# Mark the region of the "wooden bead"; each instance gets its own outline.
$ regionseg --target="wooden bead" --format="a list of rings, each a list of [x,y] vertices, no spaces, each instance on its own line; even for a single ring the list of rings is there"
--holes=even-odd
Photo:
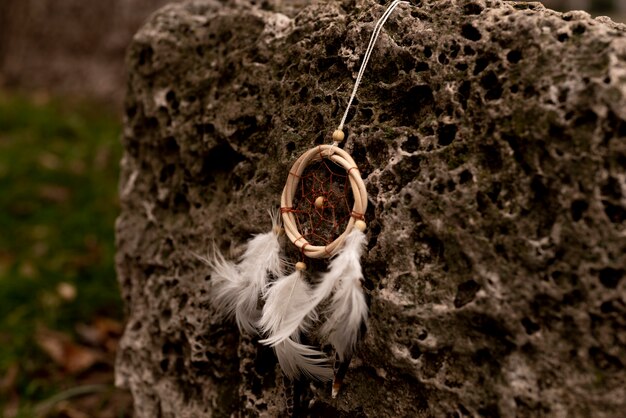
[[[318,196],[320,197],[317,197],[314,203],[316,208],[321,209],[324,205],[326,199],[322,196]]]
[[[297,262],[295,266],[296,270],[301,271],[307,270],[306,269],[307,267],[305,263],[303,262]]]
[[[332,137],[333,141],[338,142],[340,142],[344,140],[345,136],[344,132],[341,130],[338,129],[333,132]]]
[[[354,227],[361,231],[361,232],[365,231],[366,227],[366,223],[365,222],[361,220],[357,220],[354,225]]]

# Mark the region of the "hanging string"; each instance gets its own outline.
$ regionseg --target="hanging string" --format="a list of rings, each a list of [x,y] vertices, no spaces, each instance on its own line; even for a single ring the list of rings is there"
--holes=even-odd
[[[386,10],[376,24],[372,34],[359,71],[347,106],[339,125],[333,136],[334,146],[343,139],[343,128],[348,115],[349,110],[353,101],[370,57],[376,41],[384,25],[391,14],[400,3],[410,4],[406,1],[394,0]],[[341,135],[340,135],[336,132],[341,132]]]

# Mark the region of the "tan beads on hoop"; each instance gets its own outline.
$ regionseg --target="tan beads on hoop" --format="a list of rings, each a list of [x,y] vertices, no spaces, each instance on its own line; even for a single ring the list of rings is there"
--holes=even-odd
[[[356,220],[361,222],[367,208],[367,191],[358,169],[352,157],[345,151],[332,145],[321,145],[307,151],[298,158],[290,170],[281,198],[281,209],[285,232],[291,241],[309,258],[326,258],[330,257],[338,252],[347,236],[355,225]],[[351,216],[345,231],[331,243],[325,246],[312,245],[305,239],[298,229],[295,215],[291,210],[293,206],[293,200],[296,194],[302,174],[307,166],[323,159],[327,159],[344,168],[347,173],[354,198],[354,203]],[[359,223],[359,227],[365,226]]]
[[[343,131],[339,129],[338,129],[333,132],[332,137],[333,141],[338,143],[343,141],[345,137],[345,135]]]

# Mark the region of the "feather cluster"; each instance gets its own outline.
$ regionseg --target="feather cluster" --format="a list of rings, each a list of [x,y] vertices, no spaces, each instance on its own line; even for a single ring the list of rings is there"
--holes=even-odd
[[[322,312],[322,322],[319,328],[320,335],[335,348],[340,361],[349,360],[356,344],[362,324],[367,320],[367,306],[361,283],[363,279],[360,261],[366,242],[365,234],[356,227],[349,233],[340,252],[331,260],[328,271],[322,275],[317,285],[311,286],[304,277],[303,271],[296,269],[293,273],[287,274],[280,253],[278,216],[273,216],[273,228],[271,232],[257,235],[247,244],[245,252],[237,264],[228,261],[216,250],[210,260],[205,260],[210,265],[215,306],[225,316],[235,318],[240,330],[250,333],[260,333],[264,338],[259,342],[274,348],[280,365],[286,376],[293,379],[301,374],[323,381],[332,379],[333,374],[329,359],[322,351],[301,342],[301,335],[308,333],[319,320]],[[264,304],[261,311],[257,308],[262,298]],[[271,276],[275,277],[275,281],[268,280]],[[320,313],[320,306],[324,306]]]
[[[331,261],[329,271],[323,275],[319,291],[318,299],[325,299],[328,295],[329,290],[334,291],[331,301],[325,311],[326,320],[323,324],[320,331],[321,335],[327,339],[335,349],[341,361],[351,354],[355,346],[361,326],[367,319],[368,309],[367,304],[362,288],[362,282],[363,278],[360,258],[366,243],[366,235],[355,227],[347,237],[341,252]]]
[[[273,229],[269,232],[257,235],[247,243],[245,251],[238,264],[227,261],[218,250],[214,249],[213,257],[206,261],[212,270],[211,279],[214,303],[219,312],[226,317],[234,317],[240,330],[252,334],[257,334],[257,323],[260,317],[258,306],[260,296],[267,286],[269,276],[283,276],[284,262],[280,254],[280,245],[279,240],[280,228],[277,214],[272,214]]]

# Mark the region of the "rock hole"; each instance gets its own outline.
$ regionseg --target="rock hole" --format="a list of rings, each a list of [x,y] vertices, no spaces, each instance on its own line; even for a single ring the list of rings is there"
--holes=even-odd
[[[410,348],[410,354],[413,359],[417,359],[422,355],[422,351],[420,349],[417,345],[412,345]]]
[[[460,101],[463,108],[466,109],[467,107],[467,103],[470,97],[471,93],[471,82],[468,80],[464,80],[461,84],[458,90],[458,92],[460,96]]]
[[[581,302],[583,301],[584,297],[582,292],[578,289],[575,289],[570,292],[566,293],[563,298],[562,303],[565,305],[573,306],[577,305]]]
[[[621,279],[623,278],[625,271],[624,269],[616,269],[608,267],[603,269],[599,271],[599,280],[602,285],[607,288],[614,289],[617,287]]]
[[[483,88],[487,90],[485,97],[486,100],[495,100],[499,99],[502,95],[503,90],[501,85],[497,76],[494,71],[490,71],[481,78],[480,83]]]
[[[524,3],[517,3],[513,5],[514,8],[520,10],[534,10],[537,8],[535,4],[523,2]]]
[[[184,376],[187,371],[185,367],[184,360],[185,359],[181,356],[176,358],[174,366],[175,370],[177,376]]]
[[[469,24],[464,24],[461,29],[461,34],[463,37],[472,41],[476,41],[480,40],[482,36],[481,35],[480,31],[472,25],[468,23]]]
[[[419,73],[430,70],[430,66],[426,62],[420,61],[413,67],[413,71],[414,71],[417,73]]]
[[[430,58],[431,57],[433,53],[431,48],[427,46],[425,46],[423,52],[426,58]]]
[[[401,100],[400,106],[404,107],[408,111],[403,113],[410,115],[411,113],[430,112],[434,104],[434,97],[432,89],[430,86],[425,84],[426,85],[418,85],[410,88]],[[413,122],[414,121],[413,117],[409,116]]]
[[[213,134],[215,131],[215,126],[211,123],[208,123],[204,124],[196,124],[195,127],[197,135],[201,136],[205,134]]]
[[[165,98],[168,103],[173,110],[177,110],[179,106],[179,102],[176,95],[174,91],[170,90],[166,94]]]
[[[146,127],[151,130],[159,127],[159,123],[157,118],[155,117],[150,117],[146,119]]]
[[[444,65],[448,64],[449,61],[445,53],[440,53],[438,57],[438,62]]]
[[[574,201],[573,201],[570,207],[571,214],[572,218],[575,222],[578,222],[582,218],[584,214],[587,210],[589,206],[589,205],[586,200],[579,199]]]
[[[372,109],[370,108],[364,108],[359,110],[361,114],[364,119],[368,120],[372,119],[374,113]]]
[[[172,313],[171,309],[167,308],[161,312],[161,317],[166,320],[168,320],[172,317]]]
[[[400,148],[406,152],[411,153],[415,152],[419,149],[419,145],[420,145],[418,137],[414,135],[410,135],[402,144]]]
[[[292,141],[291,141],[287,143],[286,148],[288,152],[293,152],[295,150],[296,146],[296,144]]]
[[[190,209],[190,204],[185,194],[181,193],[176,193],[175,197],[174,198],[174,204],[173,211],[176,213],[188,213]]]
[[[140,66],[146,65],[151,63],[154,52],[154,51],[151,46],[147,46],[143,48],[142,48],[139,53],[138,62]]]
[[[481,286],[477,282],[473,280],[469,280],[460,284],[457,289],[457,293],[454,300],[454,305],[457,309],[462,307],[473,301],[477,293]]]
[[[176,165],[174,164],[168,164],[163,167],[159,175],[159,181],[162,183],[166,182],[168,179],[172,177],[176,170]]]
[[[170,155],[174,155],[178,154],[180,148],[179,147],[178,143],[174,137],[170,136],[165,139],[164,146],[164,150],[165,154]]]
[[[481,5],[474,3],[470,3],[463,6],[463,13],[466,15],[478,15],[483,11],[483,7]]]
[[[438,144],[444,146],[450,145],[454,140],[456,136],[457,132],[457,126],[454,124],[440,124],[437,131],[438,140]]]
[[[443,194],[445,190],[445,185],[443,184],[444,183],[440,181],[436,183],[433,188],[434,191],[439,194]]]
[[[536,323],[529,319],[528,317],[524,317],[521,321],[522,324],[525,330],[528,335],[532,335],[540,330],[540,326]]]
[[[503,414],[500,414],[497,404],[491,404],[484,407],[478,409],[478,415],[482,417],[489,418],[494,418],[499,417]]]
[[[503,169],[504,164],[499,147],[498,142],[493,142],[493,143],[485,145],[480,146],[483,164],[488,168],[490,172],[494,173],[499,171]]]
[[[476,198],[477,208],[478,212],[483,215],[486,215],[489,207],[490,207],[489,202],[489,201],[486,194],[480,191],[476,194]]]
[[[181,310],[186,306],[189,300],[189,297],[187,293],[183,293],[180,297],[178,309]]]
[[[596,367],[602,370],[607,371],[614,372],[622,370],[624,367],[620,360],[618,358],[603,351],[598,347],[591,347],[589,350],[589,356],[592,360]]]
[[[507,60],[511,63],[515,64],[519,62],[522,58],[522,54],[521,51],[517,50],[512,50],[508,52],[507,56]]]
[[[587,129],[591,129],[595,128],[595,126],[598,120],[598,116],[594,111],[589,109],[575,119],[573,122],[574,127],[586,127]]]
[[[557,35],[557,40],[560,42],[564,42],[568,40],[569,39],[569,35],[565,33],[561,33]]]
[[[470,170],[465,169],[467,170],[462,171],[459,176],[459,182],[460,184],[464,184],[472,180],[473,180],[473,175]]]
[[[472,56],[476,54],[475,50],[470,46],[469,45],[465,45],[463,49],[463,52],[465,55]]]
[[[609,220],[613,223],[619,224],[626,220],[626,210],[622,206],[613,204],[606,200],[602,200],[603,205],[605,213]]]
[[[136,115],[137,111],[137,106],[133,104],[134,105],[127,105],[125,109],[126,116],[130,119],[131,119]]]
[[[533,200],[536,202],[546,202],[550,196],[549,190],[546,186],[543,181],[543,177],[539,175],[535,175],[531,181],[530,187],[533,192]]]
[[[585,25],[579,24],[575,26],[572,31],[573,34],[578,36],[584,34],[586,31],[586,27],[584,26]]]
[[[601,304],[600,309],[603,314],[609,314],[614,312],[618,312],[618,310],[614,305],[612,301],[606,301]]]
[[[203,162],[202,173],[206,178],[210,178],[213,174],[221,172],[229,173],[240,162],[244,160],[244,157],[233,149],[228,143],[224,142],[222,144],[218,145],[211,150]]]
[[[476,60],[473,72],[474,76],[479,74],[489,65],[490,61],[487,57],[481,57]]]
[[[485,364],[492,360],[493,356],[487,348],[482,348],[474,352],[472,356],[472,360],[476,365],[480,366]]]
[[[502,184],[499,182],[494,182],[490,188],[490,190],[486,193],[489,198],[491,202],[495,204],[501,192],[502,188]]]
[[[602,195],[619,201],[622,197],[622,193],[620,183],[617,179],[613,177],[609,177],[606,183],[601,187],[601,191]]]
[[[304,101],[305,100],[307,99],[309,91],[306,85],[300,89],[299,94],[300,99]]]

